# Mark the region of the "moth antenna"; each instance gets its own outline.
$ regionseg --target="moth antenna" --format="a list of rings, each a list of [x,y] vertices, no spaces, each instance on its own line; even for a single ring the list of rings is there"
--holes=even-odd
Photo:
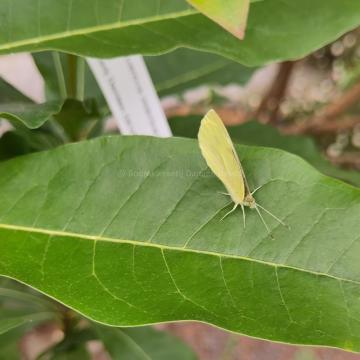
[[[244,205],[240,204],[242,211],[243,218],[244,230],[246,228],[246,224],[245,213]]]
[[[235,203],[234,207],[221,218],[220,221],[222,221],[224,219],[233,212],[234,212],[239,204]]]
[[[289,228],[291,227],[286,224],[280,219],[273,214],[268,210],[262,206],[258,204],[255,205],[263,210],[275,219],[281,224],[289,229],[291,229]]]
[[[274,239],[273,235],[272,235],[270,230],[268,226],[260,212],[258,207],[256,204],[255,209],[256,210],[264,225],[272,239]]]
[[[253,190],[253,191],[249,194],[254,195],[256,191],[257,191],[262,187],[264,186],[262,185],[259,186]]]

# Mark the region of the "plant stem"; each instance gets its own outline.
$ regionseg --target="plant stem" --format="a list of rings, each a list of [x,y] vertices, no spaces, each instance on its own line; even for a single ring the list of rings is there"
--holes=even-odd
[[[77,56],[70,54],[67,55],[68,59],[68,83],[69,97],[72,98],[76,98],[76,93],[77,93],[76,89],[77,83]]]
[[[59,88],[60,97],[64,100],[67,96],[66,84],[65,81],[63,69],[60,57],[60,54],[57,52],[52,52],[52,55],[55,69]]]
[[[84,58],[80,57],[79,57],[77,61],[77,75],[76,94],[76,98],[77,100],[82,101],[84,100],[84,96],[85,76],[85,62]]]
[[[278,72],[274,81],[269,91],[265,96],[255,114],[253,117],[265,123],[270,123],[274,124],[278,121],[280,106],[285,96],[293,70],[296,64],[296,61],[286,61],[282,63],[281,62]]]

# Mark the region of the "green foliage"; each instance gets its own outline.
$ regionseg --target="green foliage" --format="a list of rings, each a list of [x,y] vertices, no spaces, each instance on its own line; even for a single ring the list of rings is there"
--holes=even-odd
[[[163,96],[176,94],[180,94],[184,91],[198,86],[209,85],[225,85],[231,83],[243,85],[249,80],[255,69],[243,66],[233,61],[217,55],[195,51],[188,49],[178,49],[170,53],[159,56],[149,56],[145,57],[145,61],[159,96]],[[45,81],[47,100],[59,99],[60,95],[55,65],[51,52],[40,52],[33,55],[34,60]],[[86,66],[85,77],[85,98],[92,99],[96,99],[99,108],[106,114],[106,104],[102,94],[88,66]],[[65,54],[61,54],[61,62],[65,79],[69,78],[68,67],[68,63]]]
[[[55,100],[42,104],[36,104],[30,99],[17,90],[11,85],[4,80],[0,78],[0,92],[1,96],[0,101],[0,117],[8,120],[16,126],[22,123],[24,125],[28,128],[33,129],[38,128],[51,118],[55,114],[59,113],[63,104],[63,101]]]
[[[218,193],[224,189],[219,180],[209,173],[195,141],[184,139],[160,139],[145,137],[107,137],[59,148],[45,153],[31,155],[0,164],[1,187],[0,192],[0,273],[20,280],[40,290],[90,318],[112,325],[127,326],[173,320],[190,319],[206,321],[240,333],[286,342],[336,346],[358,351],[360,347],[357,317],[360,311],[357,299],[359,295],[357,250],[359,245],[360,190],[321,175],[299,158],[279,150],[241,146],[237,148],[251,187],[263,186],[256,194],[256,200],[290,225],[290,230],[267,218],[275,239],[271,240],[255,212],[247,211],[247,227],[243,228],[240,211],[220,222],[221,217],[231,206],[229,199]]]
[[[98,325],[95,328],[99,336],[103,341],[106,349],[114,360],[139,360],[148,359],[165,360],[169,359],[178,360],[194,360],[195,356],[190,350],[179,341],[164,332],[158,331],[150,327],[120,328],[114,328]]]
[[[28,331],[42,323],[53,321],[58,321],[58,311],[52,302],[47,300],[42,296],[36,296],[30,289],[10,281],[10,280],[2,278],[0,281],[0,349],[1,357],[7,360],[20,359],[18,345],[19,339]]]
[[[145,60],[158,93],[161,96],[176,94],[180,94],[184,91],[198,86],[211,85],[223,85],[233,83],[244,85],[250,78],[255,69],[246,67],[220,56],[212,54],[199,52],[187,49],[178,49],[170,53],[155,57],[146,57]]]
[[[0,160],[6,159],[32,152],[44,150],[63,144],[65,140],[63,132],[55,123],[50,121],[55,114],[59,113],[62,107],[62,101],[53,101],[43,104],[36,104],[2,79],[0,79],[0,105],[1,117],[6,118],[12,124],[12,129],[4,134],[0,137]]]
[[[42,125],[47,121],[51,119],[54,115],[60,112],[63,102],[61,101],[54,101],[42,104],[24,103],[8,103],[5,105],[0,105],[0,117],[8,120],[12,122],[21,122],[29,128],[32,129],[38,128]]]
[[[10,53],[22,51],[36,51],[52,49],[88,56],[105,57],[134,54],[157,54],[172,50],[180,46],[215,53],[251,66],[287,59],[299,58],[335,39],[360,24],[360,3],[352,0],[305,0],[301,1],[285,0],[262,1],[251,4],[245,40],[241,41],[189,6],[185,0],[168,0],[159,6],[157,0],[107,0],[100,3],[95,0],[88,1],[85,7],[82,1],[64,1],[50,0],[44,3],[33,0],[17,0],[11,8],[5,1],[0,4],[0,12],[3,20],[0,41],[0,53]]]
[[[221,216],[231,208],[230,199],[220,193],[224,186],[210,172],[200,154],[196,141],[189,139],[158,139],[146,137],[104,137],[88,141],[103,134],[104,122],[110,111],[88,66],[78,67],[79,58],[59,51],[86,56],[105,57],[143,53],[159,96],[178,95],[195,86],[234,83],[244,85],[258,66],[274,61],[300,58],[334,40],[360,23],[360,3],[352,0],[276,0],[252,1],[245,38],[242,42],[182,0],[156,0],[54,1],[18,0],[0,3],[0,54],[30,50],[45,83],[46,103],[36,104],[0,78],[0,117],[8,120],[13,127],[0,137],[0,161],[0,174],[0,274],[23,282],[27,287],[8,280],[0,281],[0,353],[7,359],[19,359],[18,341],[27,332],[46,322],[56,323],[64,332],[63,340],[47,349],[38,359],[90,359],[87,343],[92,340],[101,341],[112,359],[194,359],[194,354],[177,340],[150,327],[128,327],[172,320],[200,320],[236,332],[267,339],[292,343],[333,346],[360,352],[359,298],[360,194],[358,189],[320,174],[298,157],[280,150],[253,146],[268,146],[288,151],[300,156],[325,174],[360,185],[360,173],[335,168],[324,159],[312,139],[300,136],[284,136],[272,128],[254,122],[228,129],[234,141],[248,146],[237,146],[251,189],[262,186],[255,195],[257,201],[285,221],[291,228],[283,227],[265,214],[275,239],[269,236],[255,213],[248,209],[246,230],[238,211],[221,222]],[[200,117],[170,120],[175,136],[196,138]],[[68,307],[56,303],[32,289],[37,289]],[[86,321],[82,315],[114,327]],[[85,81],[84,91],[76,82],[83,77]],[[60,146],[76,140],[80,143]]]
[[[20,359],[18,344],[19,338],[30,330],[34,330],[39,325],[55,321],[64,332],[64,338],[59,342],[49,348],[39,355],[37,359],[87,359],[91,358],[86,346],[89,341],[95,340],[104,342],[104,347],[113,359],[166,359],[170,358],[177,359],[195,359],[194,355],[189,348],[168,334],[148,327],[130,329],[112,328],[90,322],[85,322],[83,318],[77,316],[72,312],[55,303],[29,288],[8,279],[3,278],[0,282],[0,347],[1,357],[7,360]]]
[[[74,99],[60,100],[50,100],[42,104],[37,104],[23,95],[10,85],[3,80],[0,80],[0,94],[7,94],[4,99],[0,100],[0,117],[6,119],[11,123],[12,127],[11,131],[6,132],[0,139],[0,160],[2,160],[33,152],[45,150],[58,146],[68,141],[74,141],[97,136],[102,133],[102,118],[99,112],[97,104],[93,99],[87,99],[82,102]],[[49,80],[51,84],[52,79],[50,76]]]
[[[57,67],[55,55],[58,55],[60,60],[61,70],[65,84],[66,95],[69,93],[69,85],[68,83],[70,79],[69,66],[69,60],[66,54],[46,52],[40,52],[32,54],[35,63],[45,82],[45,93],[48,101],[61,99],[61,90],[59,84],[59,80],[56,65]],[[103,109],[106,107],[106,103],[101,91],[89,67],[85,64],[85,86],[84,91],[85,99],[95,100],[99,111],[109,112]]]

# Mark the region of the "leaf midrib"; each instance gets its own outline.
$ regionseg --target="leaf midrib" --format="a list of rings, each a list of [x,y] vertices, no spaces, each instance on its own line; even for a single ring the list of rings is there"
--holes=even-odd
[[[216,256],[220,258],[236,259],[251,262],[253,262],[278,268],[290,269],[317,276],[321,276],[344,282],[360,285],[360,281],[340,277],[326,273],[303,269],[301,268],[284,264],[279,264],[268,261],[236,255],[226,254],[222,254],[215,252],[203,250],[199,250],[182,247],[171,246],[160,244],[146,242],[137,240],[119,239],[108,237],[91,235],[69,232],[39,228],[34,228],[20,225],[0,224],[0,229],[4,229],[18,231],[50,235],[55,236],[72,237],[85,240],[98,241],[135,245],[144,247],[157,248],[162,250],[181,251],[190,253],[194,253],[206,255]]]
[[[118,21],[102,25],[80,28],[82,29],[69,30],[52,34],[25,39],[11,42],[7,42],[0,46],[0,51],[21,47],[33,44],[38,44],[49,41],[90,34],[103,31],[121,29],[129,26],[140,25],[153,22],[166,20],[189,16],[199,14],[199,12],[194,9],[187,9],[179,12],[169,13],[165,15],[150,16],[146,18],[139,20]]]

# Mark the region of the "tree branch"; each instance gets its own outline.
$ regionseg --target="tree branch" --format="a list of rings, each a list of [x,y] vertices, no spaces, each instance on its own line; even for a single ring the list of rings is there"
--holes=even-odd
[[[262,122],[267,123],[275,123],[278,121],[279,111],[281,103],[285,96],[294,67],[294,65],[297,63],[293,61],[288,61],[281,63],[277,76],[276,76],[270,89],[263,99],[259,107],[255,113],[254,118]]]

